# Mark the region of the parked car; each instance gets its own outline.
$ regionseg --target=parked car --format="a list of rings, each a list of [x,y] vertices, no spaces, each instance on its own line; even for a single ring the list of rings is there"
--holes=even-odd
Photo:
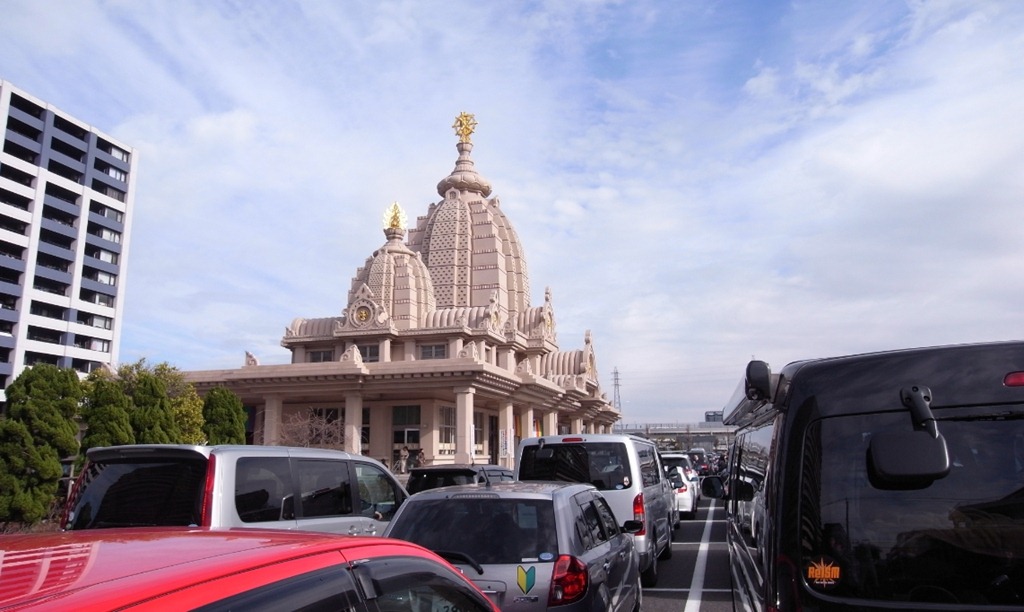
[[[399,511],[384,534],[389,537],[409,540],[432,550],[456,565],[505,612],[522,612],[553,609],[561,611],[592,610],[631,612],[640,610],[642,598],[638,553],[630,533],[641,529],[641,522],[629,520],[620,525],[606,500],[591,484],[503,482],[489,485],[466,485],[430,490],[413,495]]]
[[[379,535],[408,494],[394,476],[375,459],[332,450],[270,446],[129,445],[89,449],[86,463],[76,482],[61,525],[70,530],[131,526],[167,526],[254,527],[310,530],[357,535]]]
[[[679,476],[679,482],[673,482],[674,494],[674,508],[677,521],[693,519],[696,515],[699,497],[699,477],[690,465],[688,455],[680,453],[662,453],[662,459],[670,475],[674,473]]]
[[[514,470],[502,466],[490,464],[450,464],[446,465],[436,465],[413,468],[406,483],[406,489],[410,495],[426,490],[445,486],[489,482],[511,481],[514,477]]]
[[[551,480],[593,484],[609,502],[619,524],[631,519],[641,521],[644,527],[634,535],[639,556],[644,587],[656,586],[658,578],[658,560],[671,558],[675,494],[663,469],[657,448],[653,440],[633,435],[605,434],[582,434],[528,438],[521,441],[517,449],[516,479],[524,481]]]
[[[726,482],[718,475],[703,478],[704,495],[724,498],[735,609],[824,610],[1024,610],[1024,454],[1024,410],[1024,341],[912,349],[796,362],[775,373],[763,361],[751,361],[736,393],[724,410],[724,424],[737,427]]]
[[[465,577],[437,555],[408,542],[377,537],[339,537],[328,534],[247,529],[239,530],[211,530],[203,528],[164,527],[160,528],[130,528],[9,535],[3,536],[0,558],[0,610],[66,611],[86,612],[129,609],[141,611],[190,610],[200,608],[207,612],[244,609],[248,612],[295,610],[397,611],[450,610],[497,612],[498,608]]]

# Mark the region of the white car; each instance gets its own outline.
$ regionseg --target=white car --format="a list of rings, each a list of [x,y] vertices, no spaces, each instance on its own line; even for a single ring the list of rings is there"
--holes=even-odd
[[[695,518],[700,498],[700,477],[693,468],[688,456],[684,453],[662,453],[662,460],[670,475],[674,472],[680,476],[681,486],[675,487],[675,512],[676,524],[682,520],[689,520]]]

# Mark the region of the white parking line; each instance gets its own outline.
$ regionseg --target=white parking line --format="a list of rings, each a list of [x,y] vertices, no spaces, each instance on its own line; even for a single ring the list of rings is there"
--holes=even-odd
[[[711,500],[711,504],[708,511],[708,516],[706,520],[695,565],[686,605],[683,612],[699,612],[701,603],[704,579],[709,546],[711,528],[717,500]]]

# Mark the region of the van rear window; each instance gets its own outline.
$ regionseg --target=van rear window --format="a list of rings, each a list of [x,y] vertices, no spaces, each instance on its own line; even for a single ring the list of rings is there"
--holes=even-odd
[[[866,462],[868,445],[874,432],[909,429],[910,416],[905,412],[824,418],[808,427],[803,446],[800,513],[803,577],[810,588],[833,596],[907,602],[940,602],[970,606],[1018,603],[1024,576],[1024,411],[1020,406],[937,409],[938,430],[947,442],[951,468],[948,475],[923,488],[911,490],[882,490],[871,485]]]
[[[199,524],[203,491],[207,462],[206,458],[184,459],[170,459],[107,461],[90,463],[80,476],[81,481],[78,486],[81,492],[69,514],[68,529],[80,529],[137,526],[186,526]]]
[[[519,468],[519,481],[561,481],[593,484],[598,490],[613,490],[631,487],[630,475],[632,472],[625,444],[616,442],[582,444],[546,444],[542,447],[533,445],[524,447]]]

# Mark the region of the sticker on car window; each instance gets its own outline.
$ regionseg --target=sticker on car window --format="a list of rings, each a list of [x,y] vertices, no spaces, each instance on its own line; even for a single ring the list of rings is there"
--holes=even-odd
[[[809,582],[816,587],[827,590],[831,589],[838,585],[841,578],[841,573],[840,566],[836,564],[834,560],[825,556],[821,556],[815,561],[811,561],[806,568],[806,577]]]

